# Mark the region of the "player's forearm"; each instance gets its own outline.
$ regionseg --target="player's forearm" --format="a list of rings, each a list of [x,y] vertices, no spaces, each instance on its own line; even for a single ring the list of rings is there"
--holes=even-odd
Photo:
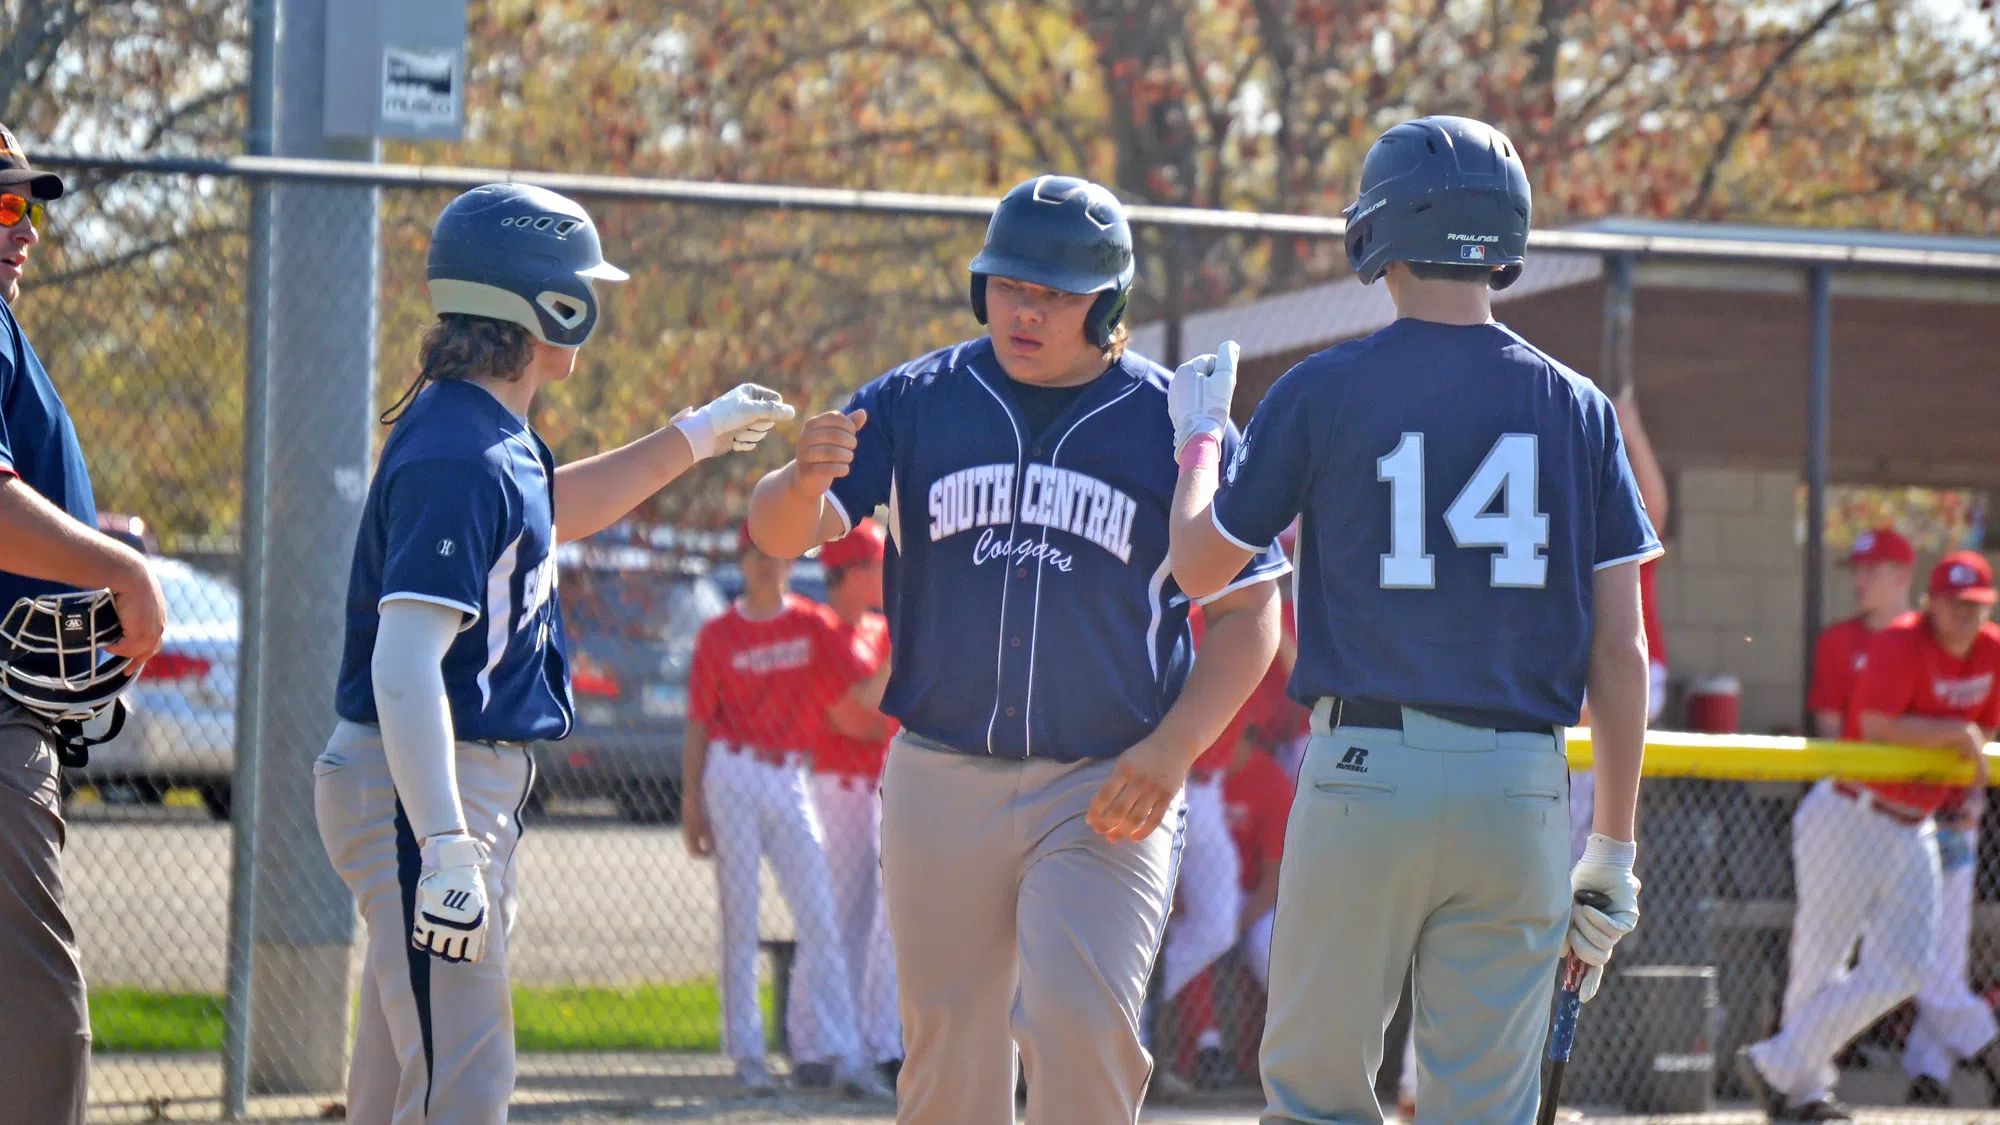
[[[1860,734],[1864,741],[1919,747],[1957,747],[1965,737],[1966,720],[1915,716],[1891,716],[1883,713],[1864,710],[1860,716]]]
[[[804,487],[799,480],[795,463],[789,463],[782,468],[767,474],[759,481],[753,493],[749,521],[753,538],[761,551],[779,558],[798,558],[824,541],[823,528],[831,513],[826,495]]]
[[[1593,771],[1597,780],[1592,830],[1622,841],[1633,841],[1638,790],[1642,768],[1647,717],[1648,671],[1645,643],[1642,635],[1622,642],[1593,643],[1588,681]]]
[[[385,756],[398,798],[418,840],[449,832],[464,832],[466,827],[455,771],[455,737],[441,665],[462,620],[458,609],[401,598],[383,606],[370,667]]]
[[[622,447],[559,467],[556,473],[555,489],[558,532],[563,543],[582,539],[614,523],[693,466],[694,454],[684,433],[670,425]]]
[[[1188,765],[1219,738],[1263,676],[1276,651],[1279,631],[1279,599],[1274,581],[1262,581],[1240,589],[1204,607],[1207,623],[1204,640],[1179,699],[1168,711],[1152,738],[1184,755],[1183,766]]]
[[[1258,883],[1246,898],[1239,925],[1239,936],[1250,928],[1255,922],[1274,909],[1278,894],[1278,879],[1280,864],[1276,861],[1265,861]]]
[[[1212,458],[1185,465],[1177,481],[1170,516],[1169,562],[1178,587],[1192,598],[1204,597],[1226,587],[1251,556],[1223,538],[1214,526],[1211,507],[1218,485],[1218,470]]]
[[[1843,720],[1839,712],[1827,711],[1815,711],[1813,715],[1816,736],[1820,738],[1831,739],[1840,737],[1843,726]]]
[[[66,584],[86,589],[109,588],[120,592],[130,587],[146,570],[143,555],[81,523],[13,476],[0,476],[0,569],[21,576]]]
[[[682,759],[681,799],[683,806],[693,803],[699,805],[703,800],[703,791],[708,745],[708,739],[705,724],[690,721],[685,726]]]

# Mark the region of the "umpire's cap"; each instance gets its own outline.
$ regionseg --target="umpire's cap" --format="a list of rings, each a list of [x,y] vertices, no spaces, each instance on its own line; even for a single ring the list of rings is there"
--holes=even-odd
[[[480,186],[457,197],[440,215],[433,230],[427,274],[434,312],[478,315],[522,325],[547,344],[578,347],[590,336],[598,319],[599,305],[591,285],[592,280],[623,281],[628,273],[604,261],[596,228],[583,208],[573,200],[546,189],[513,183]]]
[[[1379,137],[1363,163],[1358,200],[1346,210],[1346,248],[1351,266],[1365,284],[1373,284],[1394,261],[1497,267],[1488,280],[1493,289],[1504,289],[1520,276],[1531,218],[1531,193],[1524,167],[1511,142],[1495,128],[1480,121],[1454,116],[1430,116],[1398,124]]]
[[[61,197],[65,190],[64,181],[56,174],[33,168],[17,138],[6,126],[0,124],[0,188],[14,188],[26,186],[31,196],[42,201],[50,201]]]
[[[986,278],[1000,276],[1071,293],[1100,293],[1085,322],[1086,337],[1097,347],[1106,347],[1126,307],[1135,271],[1132,233],[1122,205],[1108,189],[1090,181],[1068,176],[1044,175],[1016,186],[1002,198],[991,219],[984,246],[971,263],[971,305],[980,324],[987,323]]]

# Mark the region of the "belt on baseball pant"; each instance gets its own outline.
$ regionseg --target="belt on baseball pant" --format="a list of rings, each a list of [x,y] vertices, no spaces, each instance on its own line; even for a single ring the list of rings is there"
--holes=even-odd
[[[805,765],[809,760],[803,752],[794,750],[775,750],[748,744],[724,742],[719,744],[724,752],[750,758],[755,761],[777,766]]]
[[[1404,709],[1423,711],[1425,709],[1389,701],[1352,697],[1326,696],[1318,699],[1313,709],[1314,728],[1358,727],[1397,730],[1404,730]],[[1464,726],[1487,728],[1499,733],[1522,733],[1551,734],[1554,728],[1553,724],[1524,724],[1518,717],[1501,713],[1476,712],[1463,719],[1435,717]]]
[[[1837,781],[1831,786],[1834,792],[1900,825],[1909,826],[1921,825],[1932,815],[1882,800],[1873,790],[1849,782]]]

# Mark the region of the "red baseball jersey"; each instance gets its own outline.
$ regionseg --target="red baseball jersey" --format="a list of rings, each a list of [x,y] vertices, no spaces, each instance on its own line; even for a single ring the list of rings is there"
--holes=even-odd
[[[1834,623],[1823,630],[1816,642],[1812,680],[1809,691],[1808,706],[1811,711],[1835,713],[1845,717],[1853,700],[1855,685],[1873,634],[1863,617],[1857,616]]]
[[[830,706],[856,683],[876,675],[887,662],[890,654],[890,636],[885,616],[871,611],[852,625],[834,616],[835,644],[847,646],[853,663],[845,667],[835,664],[824,665]],[[879,740],[859,740],[842,733],[828,720],[824,708],[820,711],[821,729],[814,750],[816,771],[879,779],[885,761],[889,741],[897,728],[893,720],[886,720],[885,734]],[[859,677],[849,676],[858,669]]]
[[[1224,806],[1231,834],[1239,853],[1242,888],[1246,893],[1254,889],[1260,880],[1265,863],[1280,860],[1295,787],[1284,771],[1268,753],[1252,752],[1242,766],[1226,775],[1223,781]]]
[[[1861,713],[1957,719],[1976,723],[1990,734],[2000,723],[2000,691],[1996,691],[1996,679],[2000,679],[2000,626],[1987,623],[1963,658],[1955,658],[1938,646],[1926,617],[1913,613],[1899,618],[1871,639],[1845,722],[1845,737],[1859,738]],[[1959,795],[1960,787],[1939,784],[1895,783],[1871,786],[1886,800],[1909,809],[1934,812]]]
[[[1649,662],[1664,666],[1668,663],[1664,629],[1658,611],[1658,601],[1656,593],[1656,575],[1658,558],[1641,564],[1639,572],[1642,603],[1642,622],[1649,652]]]
[[[737,605],[706,623],[697,636],[689,683],[689,720],[703,724],[711,738],[773,751],[811,751],[827,706],[845,687],[867,676],[854,654],[854,646],[841,640],[832,612],[804,597],[788,593],[782,612],[770,619],[753,620],[744,616]]]
[[[1310,712],[1291,699],[1286,691],[1289,674],[1275,658],[1245,705],[1249,729],[1268,748],[1275,748],[1289,743],[1309,728]],[[1287,608],[1281,619],[1284,633],[1296,642],[1296,620]]]

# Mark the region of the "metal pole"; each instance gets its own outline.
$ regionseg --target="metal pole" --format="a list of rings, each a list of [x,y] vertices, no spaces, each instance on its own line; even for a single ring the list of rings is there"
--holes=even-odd
[[[1605,322],[1600,371],[1603,390],[1615,400],[1631,390],[1635,374],[1633,361],[1634,279],[1631,255],[1618,254],[1609,257],[1606,262],[1608,284],[1605,309]]]
[[[327,859],[315,825],[312,764],[333,726],[332,679],[342,655],[347,571],[371,463],[376,346],[379,188],[364,184],[287,184],[271,187],[268,228],[268,330],[262,471],[263,523],[255,582],[269,587],[256,615],[258,663],[250,670],[258,744],[252,933],[248,1083],[256,1093],[323,1093],[343,1087],[349,1028],[349,961],[356,928],[352,899]],[[327,24],[341,0],[276,0],[280,14],[275,61],[274,145],[280,155],[372,161],[376,142],[328,138],[323,117]]]
[[[1188,247],[1186,231],[1176,228],[1166,237],[1166,302],[1164,324],[1165,335],[1164,353],[1158,360],[1166,367],[1175,368],[1185,358],[1183,337],[1184,321],[1185,258]]]
[[[261,628],[265,589],[265,545],[268,532],[265,464],[268,453],[268,379],[270,186],[252,181],[250,188],[250,243],[245,282],[246,338],[242,515],[240,520],[238,577],[241,599],[239,689],[231,802],[233,853],[225,1016],[223,1118],[234,1121],[246,1116],[250,1089],[249,1058],[254,911],[262,696],[258,676],[248,673],[262,665]],[[274,68],[278,37],[276,0],[253,0],[250,10],[252,55],[246,149],[252,156],[272,153],[275,110]]]
[[[1824,265],[1808,270],[1809,336],[1806,463],[1805,470],[1808,492],[1804,567],[1803,672],[1802,685],[1811,683],[1813,650],[1822,619],[1827,477],[1829,473],[1831,321],[1830,271]],[[1801,699],[1803,730],[1813,735],[1812,715]]]

